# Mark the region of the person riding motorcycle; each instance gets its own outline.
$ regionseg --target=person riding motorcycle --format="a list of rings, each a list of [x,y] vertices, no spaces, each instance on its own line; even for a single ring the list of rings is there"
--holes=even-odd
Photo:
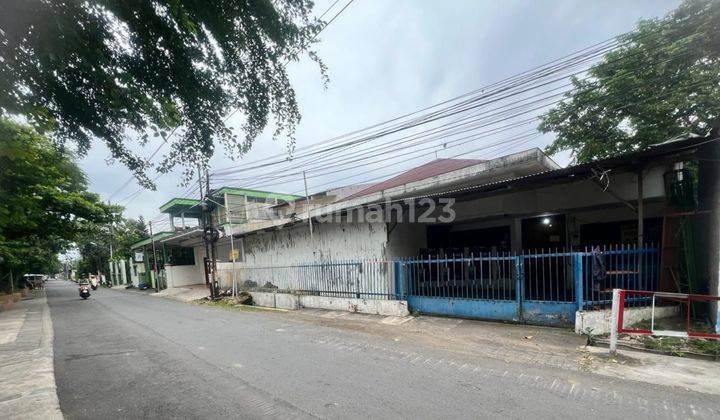
[[[81,279],[79,283],[79,296],[83,299],[87,299],[90,295],[90,282],[86,279]]]

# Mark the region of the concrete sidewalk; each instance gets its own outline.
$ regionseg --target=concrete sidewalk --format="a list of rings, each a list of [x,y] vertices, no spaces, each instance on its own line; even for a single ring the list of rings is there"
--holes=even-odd
[[[52,322],[44,291],[32,291],[29,296],[16,304],[9,310],[0,313],[0,416],[4,419],[26,419],[31,418],[62,419],[55,383],[53,353],[53,333]]]
[[[130,293],[142,293],[149,296],[158,297],[174,300],[187,303],[208,297],[209,295],[209,290],[205,284],[199,284],[197,285],[190,285],[182,287],[178,287],[165,289],[157,293],[153,289],[149,289],[141,291],[135,288],[127,289],[122,286],[116,286],[106,290],[109,290]]]
[[[208,287],[204,284],[200,284],[196,285],[190,285],[182,287],[169,288],[153,294],[150,296],[161,297],[184,302],[190,302],[208,297],[210,293]]]

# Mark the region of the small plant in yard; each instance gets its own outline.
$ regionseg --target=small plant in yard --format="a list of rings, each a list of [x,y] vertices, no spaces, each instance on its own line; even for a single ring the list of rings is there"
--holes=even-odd
[[[586,328],[585,330],[581,332],[581,335],[585,337],[587,341],[586,345],[589,346],[593,346],[597,345],[597,338],[595,334],[592,332],[595,331],[591,328]]]

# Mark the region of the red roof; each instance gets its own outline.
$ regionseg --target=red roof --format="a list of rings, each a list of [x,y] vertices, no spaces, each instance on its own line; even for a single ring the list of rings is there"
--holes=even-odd
[[[440,175],[484,162],[484,160],[472,159],[438,159],[430,162],[407,171],[389,179],[373,185],[344,198],[346,200],[355,198],[371,194],[402,185],[413,182]]]

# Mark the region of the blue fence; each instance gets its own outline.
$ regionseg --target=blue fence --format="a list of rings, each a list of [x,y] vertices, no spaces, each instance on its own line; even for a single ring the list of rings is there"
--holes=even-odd
[[[659,247],[652,245],[641,248],[624,245],[616,246],[596,247],[587,249],[583,254],[582,275],[584,281],[582,297],[584,309],[606,309],[611,307],[612,294],[611,289],[616,288],[634,290],[659,291],[660,265],[660,252]],[[647,304],[648,298],[638,297],[627,300],[628,306],[641,306]]]
[[[659,251],[655,248],[636,248],[630,247],[604,248],[596,247],[581,251],[541,250],[519,254],[504,253],[429,257],[404,260],[398,263],[396,289],[401,297],[407,299],[410,307],[421,312],[445,315],[536,323],[550,325],[568,325],[573,323],[576,310],[606,308],[610,304],[612,287],[642,290],[657,290],[659,283]],[[641,305],[646,303],[638,299],[634,304]]]
[[[553,250],[543,249],[518,254],[504,253],[457,255],[444,255],[396,261],[333,261],[281,266],[239,267],[239,285],[241,289],[248,289],[355,298],[407,300],[411,310],[431,314],[534,323],[546,325],[572,325],[577,310],[610,308],[612,288],[659,291],[659,249],[651,246],[640,248],[619,246],[588,248],[582,251]],[[647,304],[643,297],[629,303],[638,306]]]

